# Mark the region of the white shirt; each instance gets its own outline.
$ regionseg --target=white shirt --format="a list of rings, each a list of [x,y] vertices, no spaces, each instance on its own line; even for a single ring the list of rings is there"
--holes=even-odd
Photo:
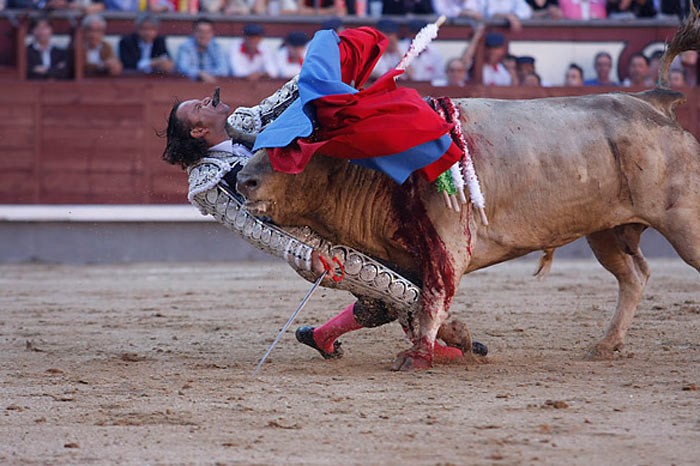
[[[243,51],[243,47],[244,43],[244,39],[238,39],[233,41],[229,54],[229,61],[233,77],[245,77],[255,73],[263,72],[272,77],[277,77],[277,69],[274,62],[273,54],[265,47],[258,46],[256,53],[252,57]]]
[[[443,15],[449,18],[458,17],[463,10],[467,9],[467,0],[433,0],[432,4],[436,14],[439,15]]]
[[[502,63],[498,63],[496,67],[486,64],[483,65],[482,77],[484,85],[507,86],[512,85],[512,79],[508,71]]]
[[[214,151],[231,153],[236,156],[243,157],[251,158],[253,155],[246,147],[240,144],[233,144],[232,140],[228,139],[211,147],[207,150],[210,152]]]
[[[432,45],[428,45],[428,47],[417,57],[413,61],[410,66],[411,70],[411,80],[416,81],[431,81],[435,79],[439,79],[445,77],[445,64],[441,53]]]
[[[137,69],[145,73],[149,73],[152,71],[151,66],[151,58],[153,43],[146,43],[139,39],[138,44],[141,53],[141,57],[137,64]]]
[[[51,51],[52,47],[50,43],[46,48],[47,49],[42,50],[38,43],[34,42],[33,46],[36,51],[40,53],[41,58],[42,62],[42,66],[46,67],[47,69],[51,67]]]
[[[406,49],[402,43],[400,43],[396,52],[391,53],[385,51],[381,57],[380,57],[371,74],[372,78],[377,78],[383,75],[390,70],[396,67],[403,56],[404,56]]]
[[[233,145],[232,140],[228,139],[226,139],[220,143],[213,146],[208,149],[208,151],[214,151],[227,152],[232,153],[233,151]]]
[[[290,62],[289,56],[289,52],[286,46],[282,46],[276,53],[275,61],[277,65],[277,73],[276,77],[281,78],[291,78],[299,74],[301,70],[301,62],[296,60]],[[304,56],[306,50],[304,50]]]
[[[489,19],[495,15],[515,14],[520,19],[529,19],[532,15],[532,10],[525,0],[465,0],[465,9],[481,13],[485,19]]]

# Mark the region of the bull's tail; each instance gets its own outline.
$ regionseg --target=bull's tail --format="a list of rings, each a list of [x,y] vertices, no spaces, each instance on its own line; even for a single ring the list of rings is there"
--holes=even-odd
[[[549,248],[543,250],[539,260],[537,269],[533,275],[538,279],[544,279],[548,274],[551,269],[555,248]]]
[[[679,27],[670,43],[667,47],[661,60],[661,64],[659,73],[658,86],[665,89],[669,89],[669,72],[671,64],[674,58],[685,51],[694,50],[700,51],[700,11],[691,0],[690,5],[690,13],[686,19]]]

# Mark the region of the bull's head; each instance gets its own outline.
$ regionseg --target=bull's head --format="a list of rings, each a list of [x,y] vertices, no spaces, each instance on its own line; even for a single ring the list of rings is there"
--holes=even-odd
[[[246,199],[245,207],[252,215],[271,218],[277,225],[290,226],[298,226],[310,223],[308,218],[313,218],[322,204],[320,193],[326,192],[328,180],[328,174],[318,170],[317,164],[313,159],[327,159],[323,157],[314,157],[304,171],[295,175],[286,174],[274,171],[266,151],[261,149],[255,155],[237,175],[237,189]]]

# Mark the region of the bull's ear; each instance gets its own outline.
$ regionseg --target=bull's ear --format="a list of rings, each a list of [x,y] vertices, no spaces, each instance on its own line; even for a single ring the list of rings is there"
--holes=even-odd
[[[196,126],[190,130],[190,134],[192,137],[197,139],[205,137],[209,130],[208,128],[201,126]]]

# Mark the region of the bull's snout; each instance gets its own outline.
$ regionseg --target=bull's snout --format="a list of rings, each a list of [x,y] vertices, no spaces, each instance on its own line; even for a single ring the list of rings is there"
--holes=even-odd
[[[237,181],[236,188],[238,192],[246,198],[249,198],[258,188],[260,184],[258,176],[241,171],[237,175]]]

